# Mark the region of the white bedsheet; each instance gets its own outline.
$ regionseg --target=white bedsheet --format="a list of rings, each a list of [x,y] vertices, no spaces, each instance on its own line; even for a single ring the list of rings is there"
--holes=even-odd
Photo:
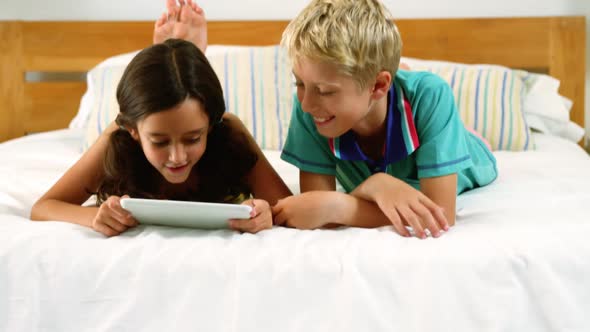
[[[401,238],[388,227],[376,229],[347,228],[307,231],[277,228],[254,235],[223,231],[203,231],[150,226],[140,226],[117,237],[107,238],[86,228],[62,222],[33,223],[27,219],[32,203],[78,158],[81,132],[68,130],[35,135],[0,145],[0,331],[317,331],[590,331],[590,321],[586,318],[590,305],[590,159],[579,147],[562,139],[537,136],[538,152],[496,152],[500,175],[492,185],[463,194],[458,201],[457,225],[439,239]],[[266,154],[290,186],[297,186],[297,171],[279,160],[277,151]]]

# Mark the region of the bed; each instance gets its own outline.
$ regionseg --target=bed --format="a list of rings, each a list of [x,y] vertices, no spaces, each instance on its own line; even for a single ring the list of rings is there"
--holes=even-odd
[[[590,306],[590,240],[590,158],[580,145],[569,139],[546,133],[530,132],[530,146],[523,151],[495,150],[500,176],[492,185],[462,194],[457,201],[457,225],[441,238],[422,240],[397,236],[390,227],[371,229],[345,228],[303,231],[280,227],[254,235],[225,231],[203,231],[143,225],[111,239],[80,226],[59,222],[34,223],[28,219],[31,206],[80,155],[89,130],[68,126],[79,110],[80,100],[87,91],[86,72],[108,57],[140,49],[151,42],[152,22],[0,22],[0,148],[0,331],[150,331],[173,330],[231,331],[525,331],[589,331],[590,323],[585,314]],[[560,81],[559,94],[574,102],[567,121],[584,127],[584,91],[585,25],[583,17],[545,17],[537,18],[398,20],[406,58],[460,62],[464,64],[496,64],[550,75]],[[275,45],[287,22],[250,22],[210,22],[210,43],[224,45]],[[292,189],[298,191],[298,170],[280,160],[280,150],[267,146],[264,153]],[[433,64],[416,62],[416,66]]]

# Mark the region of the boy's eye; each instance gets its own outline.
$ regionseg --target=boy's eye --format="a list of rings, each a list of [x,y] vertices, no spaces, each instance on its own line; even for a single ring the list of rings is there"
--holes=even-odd
[[[334,91],[319,91],[319,95],[322,96],[328,96],[334,94]]]
[[[293,83],[295,84],[294,85],[297,87],[304,87],[304,84],[301,82],[297,81]]]

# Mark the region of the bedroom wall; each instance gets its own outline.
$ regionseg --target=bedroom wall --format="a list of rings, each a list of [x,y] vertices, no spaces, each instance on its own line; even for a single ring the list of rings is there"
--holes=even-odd
[[[585,15],[587,19],[587,43],[586,117],[586,129],[590,134],[590,20],[590,0],[498,0],[494,1],[474,0],[415,0],[402,2],[391,0],[383,0],[395,17],[404,18],[453,17],[537,16],[560,15]],[[152,20],[164,10],[164,0],[85,0],[81,1],[67,0],[44,1],[40,0],[0,0],[0,20]],[[277,0],[251,0],[247,1],[229,0],[203,0],[199,2],[206,11],[209,19],[214,20],[249,19],[255,20],[272,19],[290,19],[310,0],[284,0],[277,6]]]
[[[586,147],[590,148],[590,0],[576,0],[576,5],[574,9],[576,12],[586,16],[586,82],[586,108],[585,106],[586,114],[586,126],[587,140]]]

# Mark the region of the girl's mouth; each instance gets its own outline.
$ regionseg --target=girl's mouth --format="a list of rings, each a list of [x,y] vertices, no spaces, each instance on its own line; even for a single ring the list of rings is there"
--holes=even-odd
[[[173,167],[169,166],[166,166],[169,171],[173,173],[182,173],[188,166],[188,164],[185,164],[185,165]]]

